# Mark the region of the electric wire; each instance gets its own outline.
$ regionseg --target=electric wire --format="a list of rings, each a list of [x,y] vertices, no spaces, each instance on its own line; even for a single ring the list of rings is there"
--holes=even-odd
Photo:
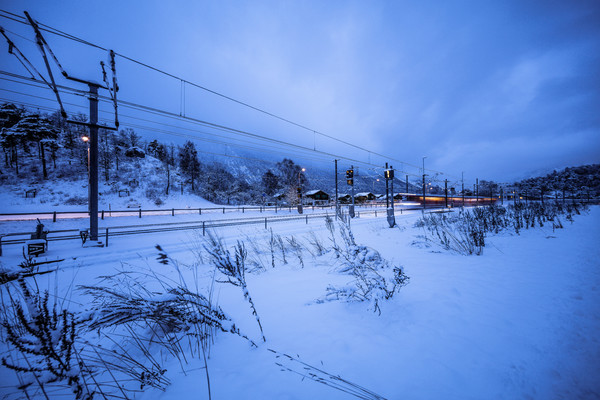
[[[185,79],[120,53],[115,52],[116,55],[131,62],[190,85],[220,97],[277,119],[313,133],[325,137],[366,152],[389,160],[396,161],[415,168],[419,168],[418,166],[384,155],[324,133],[265,110],[221,93]],[[36,23],[42,27],[41,29],[47,32],[90,46],[104,51],[108,51],[108,49],[57,29],[36,21]],[[0,11],[15,17],[10,19],[24,24],[28,24],[25,18],[5,10]],[[449,175],[439,171],[428,169],[429,171]],[[0,17],[8,17],[0,14]]]

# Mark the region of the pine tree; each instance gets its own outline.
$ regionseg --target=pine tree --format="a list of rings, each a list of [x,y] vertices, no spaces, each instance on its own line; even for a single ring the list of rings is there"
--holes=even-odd
[[[197,151],[194,145],[191,141],[187,141],[184,146],[179,148],[179,166],[183,174],[189,176],[191,183],[191,189],[193,193],[195,190],[194,181],[198,178],[200,171],[200,163],[198,159]]]
[[[162,162],[165,168],[167,177],[167,181],[165,193],[168,197],[171,183],[171,168],[174,164],[173,158],[168,148],[164,145],[155,140],[149,144],[149,152],[151,145],[153,150],[154,155]],[[156,142],[155,147],[152,143]]]

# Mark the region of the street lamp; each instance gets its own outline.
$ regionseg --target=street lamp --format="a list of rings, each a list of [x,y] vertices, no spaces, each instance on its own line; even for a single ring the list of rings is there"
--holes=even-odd
[[[373,194],[375,191],[374,190],[374,186],[375,182],[379,182],[380,181],[379,177],[378,179],[375,179],[377,180],[372,182],[373,186]]]
[[[90,138],[89,136],[84,134],[81,138],[82,141],[87,144],[87,164],[88,186],[88,199],[91,198],[91,194],[90,173],[90,144],[89,142]],[[91,216],[91,204],[89,200],[88,203],[88,211]]]
[[[302,214],[303,212],[303,203],[301,181],[301,173],[306,171],[305,167],[304,169],[303,167],[298,173],[298,190],[297,188],[299,201],[298,206],[298,210],[299,214]]]

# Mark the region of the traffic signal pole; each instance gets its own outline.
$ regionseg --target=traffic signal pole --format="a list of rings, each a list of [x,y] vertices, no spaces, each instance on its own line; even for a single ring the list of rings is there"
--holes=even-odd
[[[347,170],[346,173],[347,184],[351,186],[351,191],[352,203],[349,208],[349,214],[351,218],[355,218],[355,206],[354,189],[354,185],[353,181],[354,169],[351,165],[351,169]]]
[[[391,207],[387,208],[387,220],[389,224],[390,228],[392,228],[395,226],[394,203],[393,178],[394,180],[394,171],[392,166],[390,166],[390,169],[387,169],[387,162],[386,165],[385,177],[386,181],[386,188],[387,186],[388,180],[391,180],[390,184],[391,188]],[[387,193],[386,196],[387,198]]]

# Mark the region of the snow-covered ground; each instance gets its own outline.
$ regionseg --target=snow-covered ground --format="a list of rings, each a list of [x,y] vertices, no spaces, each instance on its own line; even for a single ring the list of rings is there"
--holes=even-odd
[[[600,398],[600,207],[594,208],[554,232],[551,226],[520,231],[520,235],[505,233],[488,238],[482,256],[465,256],[446,252],[434,244],[422,242],[420,229],[413,226],[421,213],[408,213],[397,217],[398,227],[390,230],[384,218],[362,217],[351,222],[356,242],[374,248],[393,265],[401,265],[411,281],[391,299],[380,303],[381,314],[372,311],[366,303],[322,302],[329,285],[343,285],[352,278],[337,271],[334,254],[312,257],[307,250],[303,254],[304,267],[288,247],[285,265],[281,253],[276,254],[274,269],[267,245],[272,232],[259,226],[222,228],[216,232],[230,247],[242,239],[252,254],[252,241],[265,252],[259,257],[265,268],[245,275],[267,339],[264,344],[260,339],[260,332],[240,289],[231,285],[215,283],[213,297],[244,334],[259,345],[256,349],[239,336],[223,333],[215,335],[207,365],[213,399],[349,399],[353,396],[296,374],[316,371],[298,361],[342,378],[388,399],[589,399]],[[57,273],[37,277],[38,284],[58,298],[66,298],[74,312],[89,307],[85,296],[73,288],[82,284],[98,284],[98,278],[121,270],[144,271],[149,269],[175,278],[178,273],[172,266],[157,262],[156,243],[182,265],[181,271],[188,282],[198,282],[199,291],[206,294],[213,283],[214,270],[205,254],[198,258],[204,242],[198,232],[177,232],[166,235],[154,234],[113,239],[109,248],[82,248],[75,242],[52,242],[47,259],[65,258]],[[135,398],[167,400],[208,397],[203,357],[189,358],[185,365],[155,350],[157,358],[162,360],[172,384],[163,391],[148,389]],[[307,249],[311,230],[327,245],[331,244],[324,221],[316,220],[307,225],[303,221],[272,224],[273,234],[288,240],[293,237]],[[21,261],[20,250],[6,245],[0,263],[9,268]],[[1,369],[1,394],[13,392],[14,372]]]

